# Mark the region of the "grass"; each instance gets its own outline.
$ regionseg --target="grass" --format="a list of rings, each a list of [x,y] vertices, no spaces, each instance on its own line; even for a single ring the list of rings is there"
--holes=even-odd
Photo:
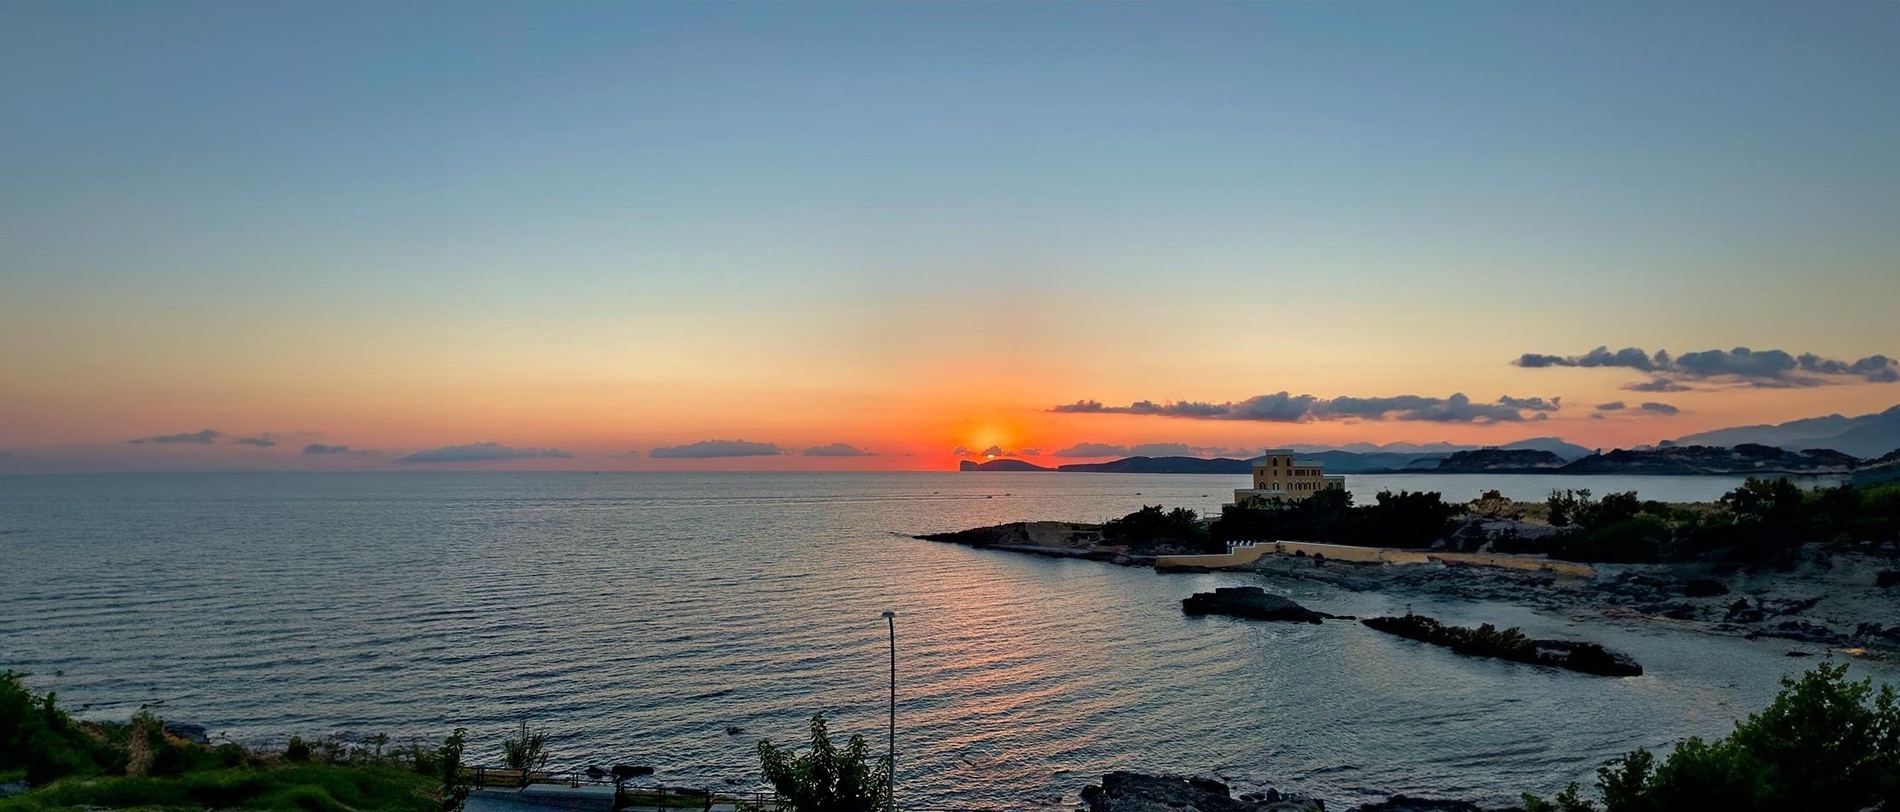
[[[0,799],[0,812],[32,812],[86,808],[169,810],[193,810],[234,808],[304,812],[433,812],[440,808],[432,793],[438,788],[432,779],[406,770],[382,765],[348,766],[313,764],[281,764],[257,767],[243,766],[193,772],[173,777],[68,777],[11,798]]]

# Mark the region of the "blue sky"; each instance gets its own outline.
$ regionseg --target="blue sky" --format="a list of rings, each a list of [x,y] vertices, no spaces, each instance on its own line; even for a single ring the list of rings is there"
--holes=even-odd
[[[882,381],[918,367],[999,368],[993,401],[957,400],[943,409],[1042,409],[1052,377],[1071,398],[1243,397],[1284,389],[1334,395],[1560,390],[1503,363],[1525,351],[1579,353],[1601,344],[1702,349],[1750,346],[1849,358],[1900,350],[1889,314],[1900,298],[1899,3],[684,3],[124,4],[0,3],[0,100],[8,111],[0,191],[0,339],[33,349],[1,367],[20,389],[2,445],[188,431],[244,416],[204,403],[255,400],[255,425],[365,431],[386,445],[474,442],[505,432],[524,445],[579,441],[547,386],[582,381],[626,402],[631,441],[679,443],[750,429],[841,440],[832,402],[885,403],[876,440],[948,432]],[[420,437],[433,416],[394,414],[432,381],[464,394],[487,375],[518,421],[468,417],[473,437]],[[1731,392],[1694,415],[1799,417],[1816,402]],[[785,393],[797,421],[688,419],[768,390]],[[143,398],[163,409],[71,419],[74,403]],[[1019,337],[947,343],[915,334],[930,324]],[[1105,319],[1140,319],[1139,338],[1099,329]],[[1892,403],[1891,393],[1856,387],[1851,404]],[[639,405],[654,390],[682,393],[674,406]],[[318,399],[338,417],[286,407]],[[1585,396],[1611,385],[1571,378]]]

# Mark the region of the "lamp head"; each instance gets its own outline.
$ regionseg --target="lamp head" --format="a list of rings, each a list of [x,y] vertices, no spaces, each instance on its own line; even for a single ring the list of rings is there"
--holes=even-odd
[[[893,611],[886,610],[882,613],[882,617],[888,619],[893,619],[897,614]]]

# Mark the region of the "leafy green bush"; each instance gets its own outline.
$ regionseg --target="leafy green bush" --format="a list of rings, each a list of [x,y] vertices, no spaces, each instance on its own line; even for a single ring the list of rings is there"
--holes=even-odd
[[[891,765],[887,760],[874,767],[870,765],[867,742],[862,735],[853,735],[842,752],[831,743],[823,714],[812,716],[810,727],[810,748],[803,754],[774,747],[769,740],[761,740],[758,746],[763,775],[796,812],[863,812],[895,808],[887,791]]]
[[[40,784],[68,775],[90,775],[123,767],[121,747],[113,741],[113,731],[98,727],[84,728],[57,706],[55,693],[39,695],[24,684],[25,674],[7,670],[0,673],[0,773],[21,772],[30,784]]]
[[[1116,543],[1139,547],[1149,547],[1159,543],[1172,542],[1193,548],[1200,548],[1208,541],[1208,533],[1194,510],[1178,508],[1166,512],[1161,505],[1143,507],[1134,513],[1106,522],[1103,527],[1103,539]]]
[[[1649,514],[1633,515],[1591,529],[1577,528],[1560,538],[1555,549],[1555,556],[1569,560],[1620,563],[1652,562],[1658,560],[1664,544],[1672,538],[1671,528],[1663,518]]]
[[[1783,689],[1768,708],[1743,720],[1729,736],[1708,743],[1692,737],[1661,760],[1647,750],[1636,750],[1598,770],[1597,787],[1605,812],[1671,812],[1689,809],[1715,809],[1738,812],[1800,809],[1812,812],[1852,812],[1868,808],[1900,809],[1900,703],[1892,686],[1875,690],[1870,680],[1848,681],[1846,665],[1821,664],[1798,678],[1783,678]],[[1526,795],[1526,807],[1533,812],[1595,812],[1599,807],[1570,786],[1552,802]]]

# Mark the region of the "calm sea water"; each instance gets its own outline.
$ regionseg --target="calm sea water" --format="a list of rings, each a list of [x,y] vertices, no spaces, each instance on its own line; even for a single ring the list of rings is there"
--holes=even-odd
[[[602,474],[405,473],[52,477],[0,477],[0,666],[22,669],[89,716],[122,719],[143,703],[251,744],[342,731],[438,738],[457,725],[470,727],[474,760],[497,764],[503,734],[522,718],[547,727],[558,764],[650,763],[668,784],[755,784],[757,739],[800,740],[809,714],[827,712],[836,732],[864,732],[881,752],[888,690],[886,608],[897,611],[900,793],[908,803],[1071,803],[1078,788],[1112,768],[1223,775],[1243,789],[1266,784],[1346,802],[1396,791],[1506,801],[1522,790],[1553,791],[1627,749],[1722,733],[1807,661],[1785,658],[1786,646],[1581,623],[1510,606],[1439,603],[1304,584],[1267,585],[1319,610],[1358,615],[1402,611],[1406,603],[1453,621],[1521,625],[1534,634],[1590,638],[1632,653],[1649,671],[1638,679],[1602,679],[1456,656],[1342,622],[1313,626],[1182,617],[1179,598],[1220,585],[1261,582],[1239,575],[1159,576],[1152,571],[972,550],[899,536],[1023,519],[1103,520],[1148,503],[1211,509],[1246,477],[1010,474]],[[1707,500],[1734,486],[1734,479],[1369,476],[1351,479],[1361,499],[1382,487],[1439,490],[1462,500],[1490,488],[1533,499],[1558,486],[1640,491],[1648,499]]]

